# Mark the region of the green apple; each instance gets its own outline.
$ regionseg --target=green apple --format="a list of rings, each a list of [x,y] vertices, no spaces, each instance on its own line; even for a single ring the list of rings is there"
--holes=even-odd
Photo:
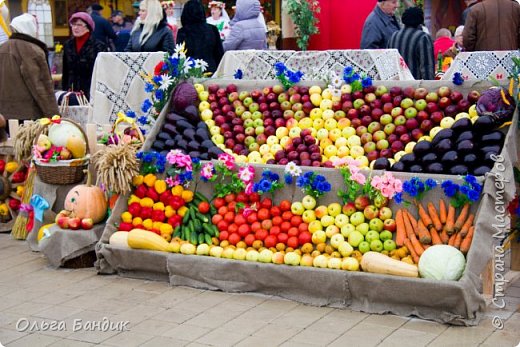
[[[361,224],[364,223],[365,219],[363,212],[357,211],[350,216],[350,223],[356,226]]]
[[[365,240],[370,243],[374,240],[380,240],[380,236],[378,232],[373,230],[369,230],[366,234],[365,236]]]
[[[246,259],[247,261],[251,261],[255,262],[258,261],[259,256],[259,252],[256,250],[249,250],[251,251],[247,251],[246,255]]]
[[[390,240],[392,239],[393,235],[390,231],[386,230],[383,230],[379,235],[379,239],[383,241]]]
[[[300,264],[301,256],[298,254],[294,252],[289,252],[285,254],[284,259],[284,263],[288,265],[297,266]]]
[[[196,254],[199,255],[208,255],[209,253],[209,245],[204,243],[199,245],[198,245],[196,250]]]
[[[273,252],[272,251],[268,249],[265,249],[260,252],[258,259],[259,262],[267,263],[271,263],[272,261]]]
[[[327,263],[327,267],[331,269],[341,269],[342,261],[341,259],[332,257],[330,258],[329,258]]]
[[[382,220],[378,218],[375,218],[370,220],[369,225],[370,229],[375,231],[380,232],[384,229],[383,228],[384,225]]]
[[[312,210],[315,208],[316,204],[316,199],[309,195],[307,195],[303,197],[302,202],[303,207],[308,210]]]
[[[334,217],[340,214],[342,209],[342,206],[338,203],[332,203],[328,205],[327,209],[330,216]]]
[[[388,251],[392,251],[392,250],[396,249],[396,242],[391,239],[387,239],[389,240],[385,240],[383,244],[384,249]]]
[[[309,223],[316,220],[316,218],[314,210],[310,209],[306,210],[305,210],[302,215],[302,218],[305,223]]]
[[[335,248],[337,250],[341,243],[345,242],[344,236],[342,234],[338,233],[331,236],[330,241],[331,246]]]
[[[354,249],[353,248],[347,241],[342,241],[344,242],[341,242],[338,248],[337,248],[339,252],[343,257],[347,257],[351,255]]]
[[[360,243],[364,241],[364,236],[359,231],[355,230],[351,232],[350,233],[348,237],[348,243],[353,247],[357,247],[361,244]]]
[[[340,231],[342,235],[346,238],[348,238],[351,232],[354,231],[355,231],[355,226],[349,223],[341,227]]]
[[[357,259],[352,257],[347,257],[342,260],[342,269],[348,271],[358,271],[359,269],[359,263]]]
[[[344,214],[341,213],[336,216],[335,217],[335,225],[340,228],[341,228],[349,223],[349,217]]]
[[[383,242],[382,244],[381,240],[377,239],[370,242],[370,249],[373,251],[377,252],[381,252],[383,249]]]
[[[358,246],[359,251],[364,254],[365,253],[369,251],[370,251],[370,244],[366,241],[362,241]]]
[[[303,202],[293,202],[291,205],[291,212],[296,215],[302,215],[305,210],[305,208],[302,203]]]
[[[360,232],[364,235],[366,235],[370,228],[369,227],[368,223],[362,223],[357,226],[356,225],[356,230]]]

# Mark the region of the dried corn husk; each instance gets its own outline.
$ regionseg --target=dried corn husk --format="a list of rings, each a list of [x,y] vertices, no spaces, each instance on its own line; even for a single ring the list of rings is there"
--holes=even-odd
[[[103,150],[96,152],[91,158],[96,170],[99,183],[103,184],[109,191],[118,194],[123,194],[131,191],[132,177],[139,175],[139,163],[136,157],[137,150],[133,145],[119,143],[118,145],[109,145]]]

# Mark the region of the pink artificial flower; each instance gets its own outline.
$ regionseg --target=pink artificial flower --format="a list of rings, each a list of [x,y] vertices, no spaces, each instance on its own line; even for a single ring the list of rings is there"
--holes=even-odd
[[[167,177],[165,180],[165,182],[169,188],[171,188],[175,185],[174,182],[173,178],[171,177]]]
[[[347,158],[343,157],[345,158],[336,158],[332,160],[332,163],[333,167],[339,167],[344,166],[347,162]]]
[[[371,184],[374,188],[379,189],[381,188],[382,180],[380,176],[376,176],[371,179]]]
[[[192,171],[192,164],[191,157],[188,155],[184,154],[179,150],[172,150],[167,154],[166,158],[169,164],[174,165],[175,165],[180,168],[186,168],[186,170],[191,171]]]
[[[209,162],[205,164],[204,164],[201,169],[201,177],[205,178],[205,179],[209,180],[213,177],[214,173],[214,167],[213,163]]]
[[[356,182],[361,185],[365,184],[366,180],[366,177],[362,174],[358,172],[352,175],[351,176],[351,180],[355,181]]]
[[[222,162],[229,170],[233,170],[235,165],[235,158],[231,155],[226,153],[222,153],[218,156],[218,160]]]
[[[255,173],[255,169],[250,165],[247,166],[239,168],[238,176],[243,182],[247,184],[253,180],[254,178]]]
[[[384,186],[381,190],[381,194],[385,197],[388,198],[392,198],[395,193],[395,192],[392,188],[388,186]]]
[[[393,187],[395,192],[398,193],[402,192],[402,181],[398,179],[395,179],[393,183]]]
[[[254,185],[252,181],[249,181],[246,185],[245,189],[245,193],[248,194],[248,195],[253,193],[253,187]]]
[[[352,167],[360,168],[359,167],[361,164],[361,162],[355,159],[349,158],[347,158],[346,162],[350,169],[352,170]]]
[[[243,210],[242,215],[247,218],[249,215],[255,211],[257,211],[257,207],[255,202],[254,204],[249,207],[245,207]]]

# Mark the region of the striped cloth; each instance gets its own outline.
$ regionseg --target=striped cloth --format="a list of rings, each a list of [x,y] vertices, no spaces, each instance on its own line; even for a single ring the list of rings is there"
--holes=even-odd
[[[416,80],[433,80],[435,76],[435,64],[433,48],[433,42],[429,34],[425,33],[419,28],[406,27],[393,34],[388,44],[388,48],[393,48],[397,49],[407,64],[412,74]]]

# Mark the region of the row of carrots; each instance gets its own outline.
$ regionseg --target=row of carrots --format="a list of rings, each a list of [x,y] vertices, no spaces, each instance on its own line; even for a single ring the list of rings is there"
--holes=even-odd
[[[417,219],[411,215],[409,211],[403,208],[397,211],[396,218],[396,244],[399,246],[405,246],[409,249],[415,263],[418,263],[420,257],[426,248],[432,245],[443,244],[447,244],[457,248],[464,254],[468,253],[473,237],[475,228],[473,224],[475,216],[469,211],[470,205],[466,204],[462,207],[457,217],[455,207],[451,205],[447,207],[443,200],[440,199],[438,211],[433,203],[429,202],[426,210],[421,203],[417,204],[419,218]]]

